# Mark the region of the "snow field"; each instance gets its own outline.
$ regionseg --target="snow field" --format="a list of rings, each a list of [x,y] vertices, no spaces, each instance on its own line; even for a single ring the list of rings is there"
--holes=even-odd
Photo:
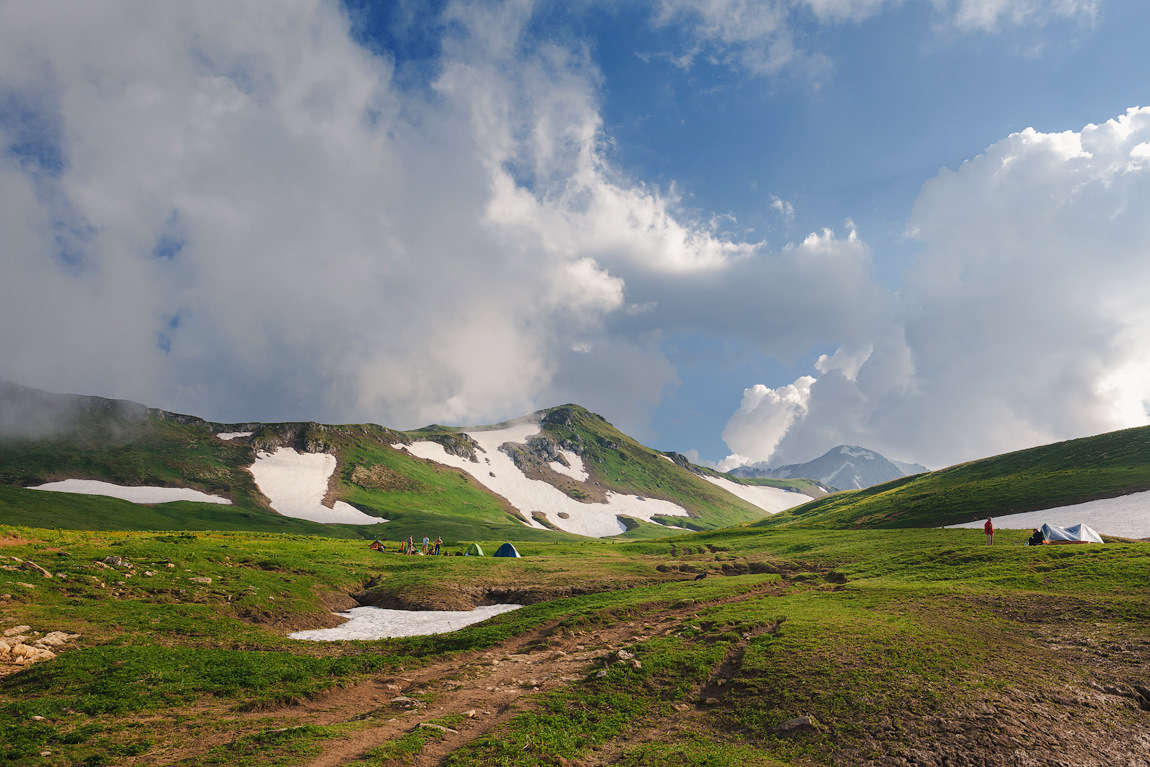
[[[249,431],[247,432],[228,432],[216,434],[217,438],[226,441],[242,437],[249,437],[254,433]]]
[[[812,500],[810,496],[773,487],[743,485],[724,478],[718,478],[703,474],[702,478],[769,513],[774,514]]]
[[[605,537],[619,534],[627,529],[615,516],[622,514],[650,521],[652,516],[687,516],[686,510],[670,502],[608,492],[606,503],[582,503],[571,498],[546,482],[527,478],[498,447],[507,442],[524,444],[528,438],[539,433],[541,425],[531,422],[520,422],[502,429],[465,432],[482,447],[478,463],[447,453],[440,444],[432,442],[415,442],[407,447],[413,455],[464,470],[491,491],[504,497],[515,507],[528,525],[543,529],[542,525],[531,518],[531,512],[540,511],[557,529],[590,537]],[[572,466],[585,476],[581,459],[572,453],[565,453]],[[558,515],[562,512],[570,516],[566,520]],[[566,468],[553,463],[552,467]]]
[[[517,609],[520,605],[498,604],[478,607],[470,611],[408,611],[369,607],[358,607],[339,614],[350,619],[336,628],[302,631],[290,634],[289,638],[314,641],[361,640],[430,635],[452,632],[502,613]]]
[[[28,488],[48,491],[107,496],[139,504],[152,504],[179,501],[191,501],[207,503],[231,505],[232,501],[220,496],[212,495],[185,488],[171,488],[147,486],[124,486],[95,480],[67,479]]]
[[[1043,510],[993,517],[994,526],[999,529],[1017,529],[1032,530],[1046,523],[1062,527],[1070,526],[1081,522],[1096,530],[1099,534],[1131,538],[1150,538],[1150,490],[1122,496]],[[985,520],[948,526],[948,528],[981,528]]]
[[[565,450],[558,451],[568,460],[569,466],[565,466],[558,462],[550,462],[548,466],[558,473],[582,482],[587,480],[589,476],[588,472],[584,470],[582,458],[577,454],[571,451]]]
[[[331,509],[321,504],[327,492],[329,479],[336,467],[336,458],[329,454],[300,453],[293,449],[280,447],[273,453],[260,452],[250,469],[258,488],[269,500],[273,509],[284,516],[328,524],[378,524],[388,520],[366,514],[346,503],[338,500]]]

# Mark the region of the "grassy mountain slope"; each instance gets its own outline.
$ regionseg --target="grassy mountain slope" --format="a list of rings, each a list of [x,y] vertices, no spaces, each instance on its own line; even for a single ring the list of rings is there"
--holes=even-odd
[[[604,489],[662,499],[683,505],[690,515],[689,519],[667,517],[668,524],[679,525],[698,530],[719,528],[763,518],[763,510],[698,477],[696,467],[685,467],[659,452],[646,447],[621,432],[600,416],[575,405],[566,405],[544,411],[542,429],[561,445],[571,446],[581,454],[591,482],[598,482]]]
[[[859,491],[842,492],[798,506],[755,524],[766,526],[811,526],[835,528],[931,527],[972,521],[983,518],[1043,509],[1150,490],[1150,427],[1139,427],[1005,454],[896,480]]]
[[[0,415],[9,428],[0,439],[0,485],[24,487],[67,478],[91,479],[132,486],[186,487],[230,498],[233,507],[185,502],[142,506],[94,496],[66,495],[43,499],[44,493],[8,488],[0,496],[0,521],[46,527],[137,530],[142,529],[243,529],[315,534],[329,527],[278,516],[258,489],[248,469],[258,453],[282,447],[336,455],[338,468],[328,488],[327,503],[342,499],[369,514],[388,520],[385,526],[334,526],[331,534],[398,539],[428,535],[453,540],[499,537],[520,540],[569,539],[570,533],[526,527],[509,503],[463,472],[416,458],[404,449],[414,440],[433,439],[453,451],[470,449],[464,430],[436,426],[405,433],[370,424],[326,425],[313,423],[223,424],[102,398],[53,395],[7,384],[0,398]],[[626,436],[598,416],[574,405],[544,412],[544,439],[580,452],[599,496],[606,490],[666,499],[685,507],[691,515],[685,525],[695,529],[711,529],[761,518],[764,512],[701,479],[687,467],[677,465]],[[632,519],[624,537],[645,538],[676,534],[662,525]],[[554,475],[574,498],[588,498],[575,481]],[[223,432],[252,432],[249,437],[223,441],[214,435]],[[12,423],[34,422],[38,428],[12,433]],[[669,525],[683,525],[683,519],[668,518]],[[538,461],[525,450],[523,460]]]

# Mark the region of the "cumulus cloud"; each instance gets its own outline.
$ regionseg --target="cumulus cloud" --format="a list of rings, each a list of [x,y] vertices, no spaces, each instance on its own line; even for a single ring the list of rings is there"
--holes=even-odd
[[[531,4],[452,2],[443,13],[442,55],[432,79],[416,87],[400,87],[388,57],[357,45],[344,10],[332,1],[306,0],[279,6],[237,2],[147,6],[110,2],[80,6],[0,5],[0,145],[0,231],[5,232],[0,290],[0,376],[42,388],[124,397],[217,419],[374,420],[396,426],[497,420],[569,398],[602,409],[623,426],[639,426],[676,374],[659,349],[660,339],[680,329],[758,338],[767,352],[795,355],[870,316],[869,256],[856,240],[826,234],[780,254],[727,238],[684,213],[675,188],[658,189],[622,176],[605,159],[597,73],[585,48],[531,36]],[[804,296],[836,301],[836,310],[803,317]]]
[[[817,380],[800,379],[795,385],[803,400],[765,396],[747,399],[728,425],[729,447],[749,460],[806,461],[837,443],[862,441],[880,452],[937,466],[1057,440],[1149,423],[1150,391],[1150,309],[1143,292],[1150,277],[1150,233],[1143,214],[1150,204],[1150,171],[1143,148],[1150,136],[1150,109],[1133,108],[1115,119],[1074,132],[1049,134],[1030,129],[1009,136],[954,171],[944,170],[924,186],[914,206],[909,230],[923,248],[906,273],[893,322],[878,326],[871,347],[848,347],[820,361]],[[767,424],[756,451],[749,448],[743,433],[757,424]]]

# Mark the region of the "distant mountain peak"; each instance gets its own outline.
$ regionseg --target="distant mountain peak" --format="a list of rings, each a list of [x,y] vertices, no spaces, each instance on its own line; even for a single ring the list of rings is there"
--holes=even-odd
[[[733,476],[753,478],[799,478],[814,479],[838,490],[849,490],[860,489],[927,470],[922,465],[894,462],[872,450],[858,446],[840,445],[829,450],[821,456],[809,462],[776,467],[754,464],[736,468],[730,472]]]

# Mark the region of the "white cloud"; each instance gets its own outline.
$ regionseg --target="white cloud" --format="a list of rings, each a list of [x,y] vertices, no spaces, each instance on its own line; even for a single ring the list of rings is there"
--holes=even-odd
[[[960,30],[998,31],[1007,26],[1034,25],[1042,26],[1052,20],[1078,18],[1093,20],[1097,13],[1099,0],[932,0],[936,7],[949,16],[950,23]]]
[[[529,36],[530,4],[453,3],[445,10],[441,65],[429,88],[398,86],[389,60],[355,44],[344,11],[334,2],[302,0],[271,9],[259,3],[67,6],[11,4],[0,6],[0,97],[13,106],[0,122],[3,251],[0,293],[0,376],[47,389],[127,397],[216,419],[375,420],[395,426],[499,420],[567,397],[609,412],[623,426],[639,426],[676,373],[657,348],[662,335],[684,325],[754,335],[774,323],[803,325],[799,339],[780,326],[776,347],[794,355],[813,337],[833,336],[859,302],[850,283],[868,269],[868,255],[853,244],[816,253],[803,246],[779,255],[716,234],[711,222],[684,215],[675,188],[659,190],[621,176],[604,158],[597,72],[578,43],[560,45]],[[807,327],[792,317],[802,294],[840,298],[843,308]],[[719,299],[731,294],[752,300],[733,311]]]
[[[789,385],[773,388],[759,384],[745,390],[739,409],[724,428],[723,439],[734,453],[719,463],[722,471],[771,456],[779,442],[797,421],[801,421],[807,411],[811,386],[817,379],[805,375]]]
[[[838,442],[863,443],[895,458],[916,460],[935,466],[1078,436],[1150,423],[1145,404],[1150,398],[1150,309],[1143,286],[1150,283],[1150,233],[1143,213],[1150,208],[1150,171],[1137,149],[1150,139],[1150,109],[1131,109],[1119,118],[1075,132],[1046,134],[1030,129],[1009,136],[954,171],[944,170],[921,189],[910,224],[923,249],[905,274],[897,322],[877,326],[872,348],[848,346],[820,362],[818,380],[800,379],[794,386],[807,393],[802,408],[762,397],[756,409],[741,408],[728,426],[730,448],[755,460],[806,461]],[[742,431],[761,421],[767,426],[755,453]]]
[[[824,75],[831,65],[828,55],[802,47],[811,15],[818,24],[857,23],[904,5],[906,0],[706,0],[654,0],[656,26],[678,25],[687,31],[689,41],[685,50],[668,56],[680,67],[689,68],[700,58],[722,61],[756,75],[774,75],[789,69],[799,69],[816,79]],[[937,15],[936,29],[951,29],[963,33],[997,33],[1009,28],[1030,27],[1039,28],[1055,20],[1075,20],[1094,21],[1101,0],[929,0]]]
[[[795,211],[793,204],[774,195],[770,196],[770,208],[778,212],[784,223],[789,224],[795,219]]]

